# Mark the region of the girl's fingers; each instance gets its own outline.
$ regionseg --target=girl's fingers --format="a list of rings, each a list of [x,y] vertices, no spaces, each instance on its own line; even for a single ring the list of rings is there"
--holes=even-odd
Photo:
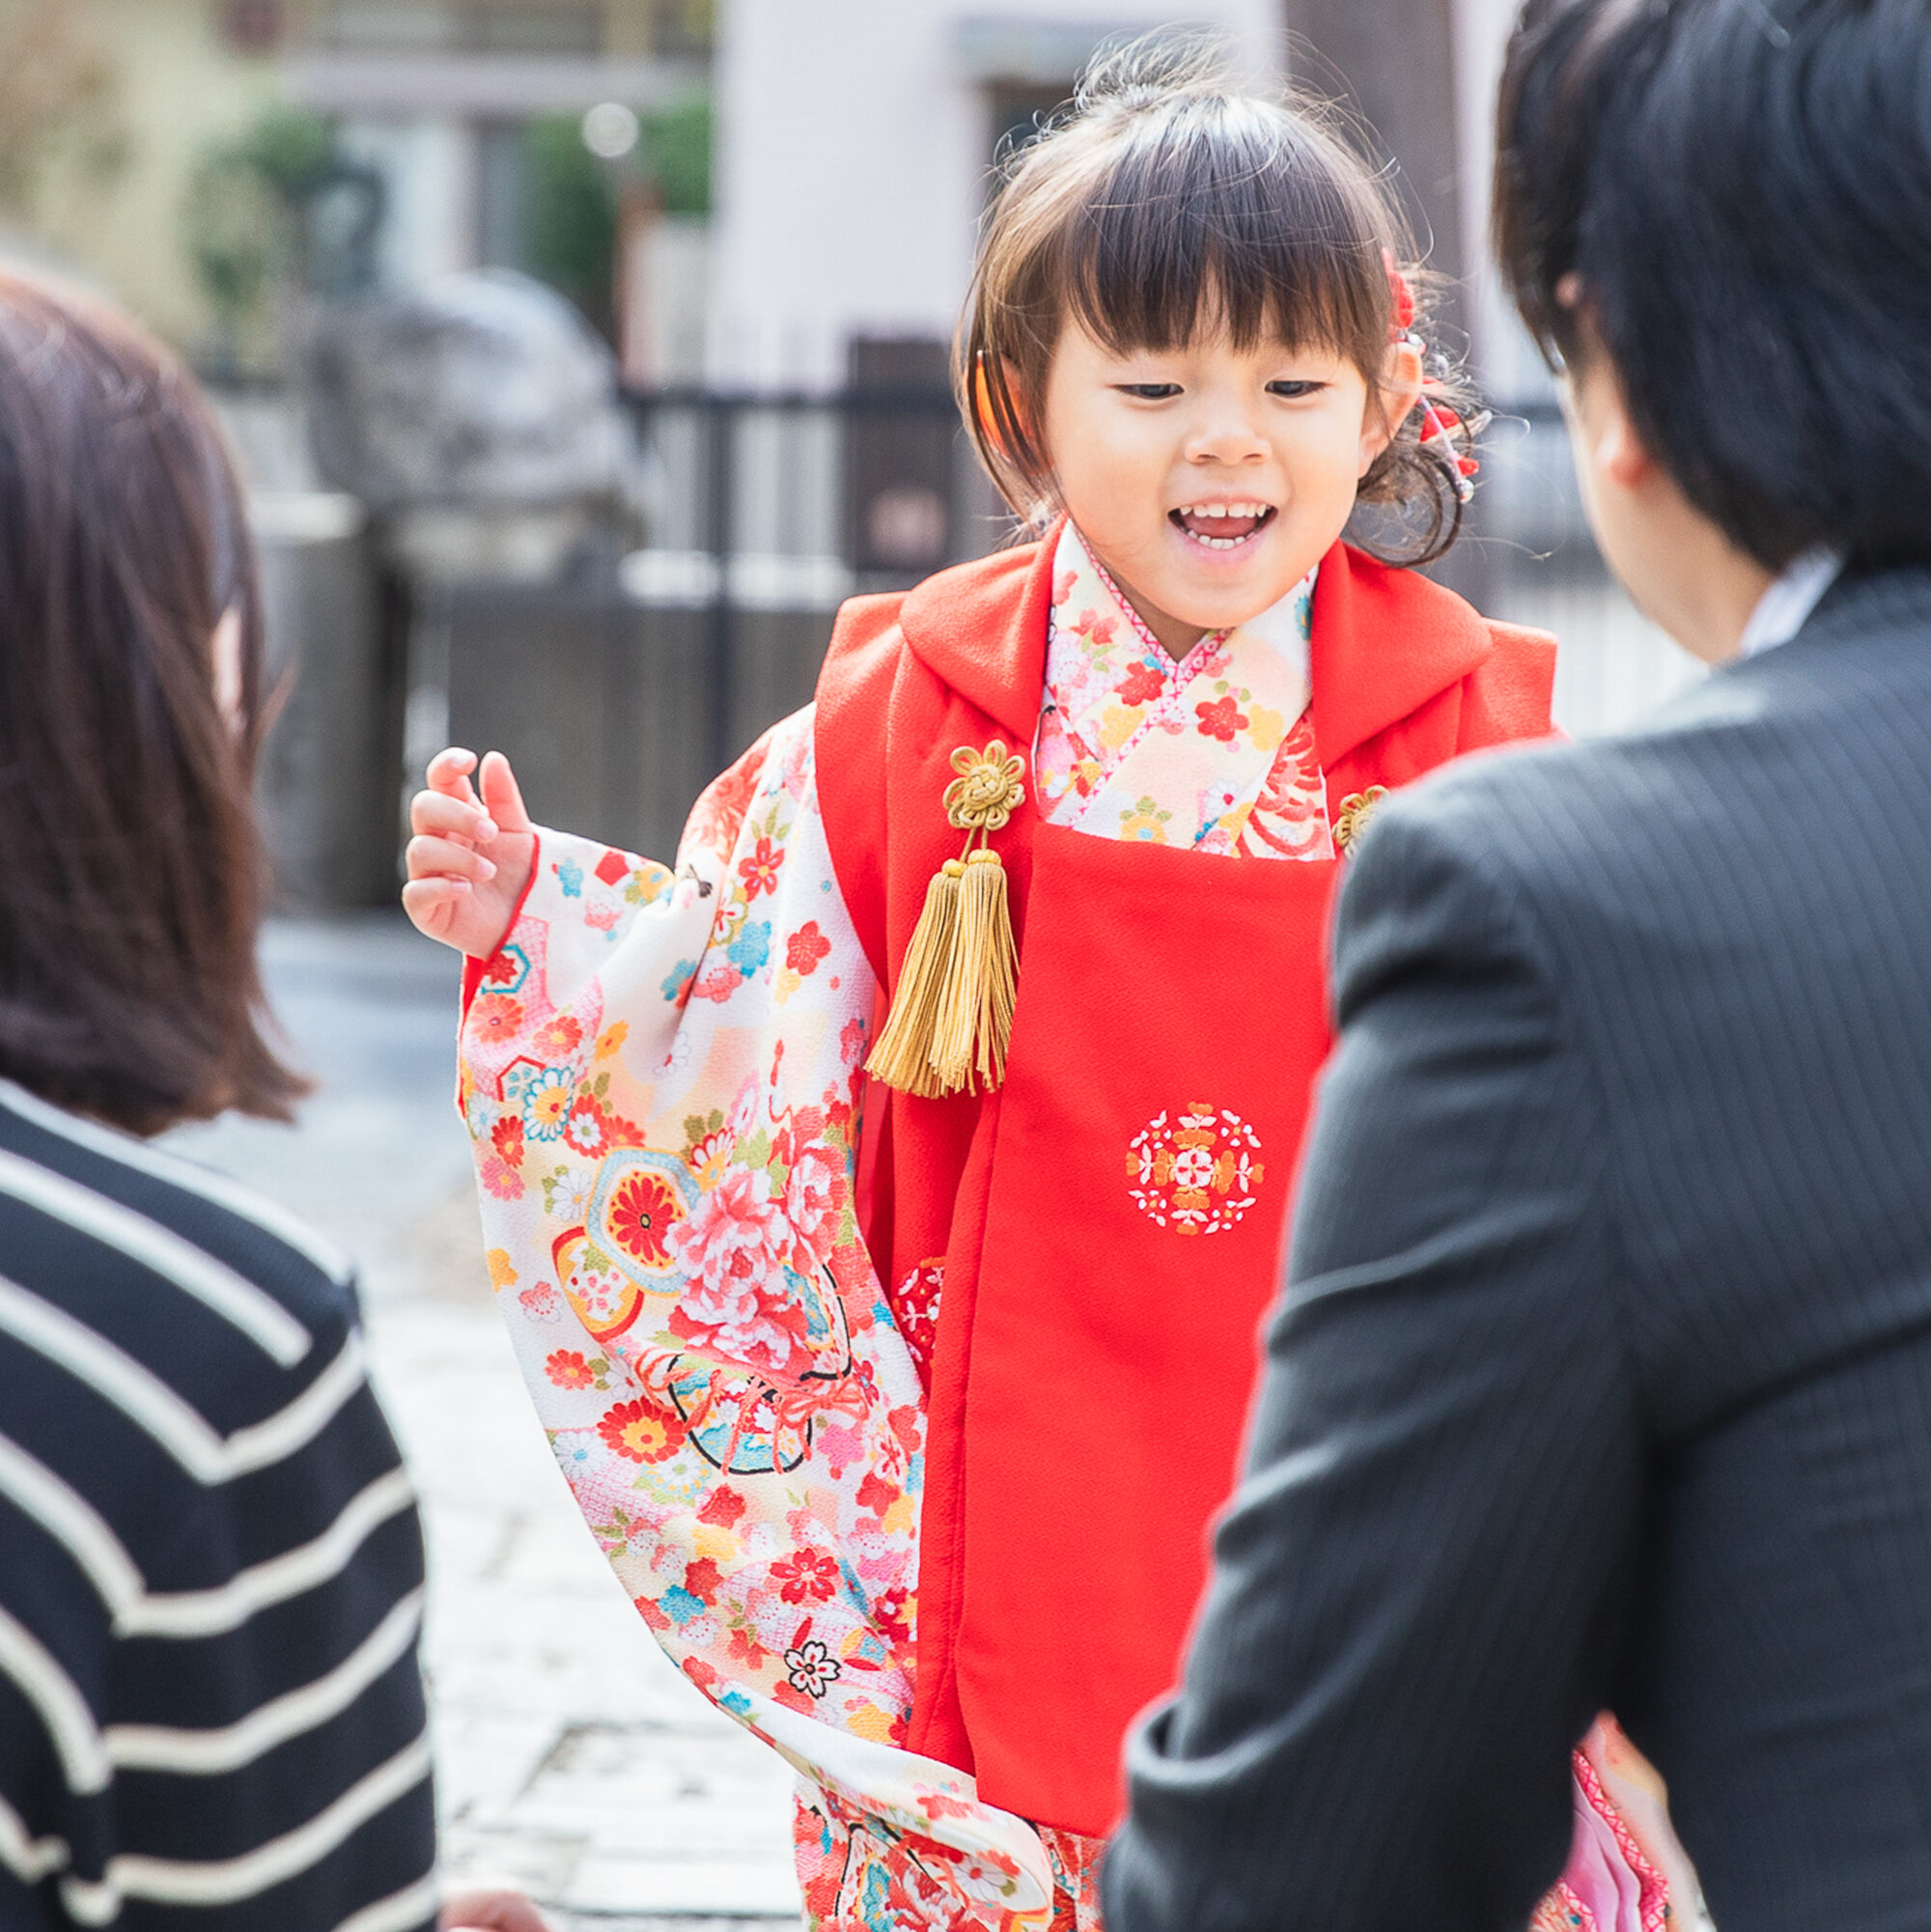
[[[482,854],[456,840],[441,837],[418,835],[410,839],[405,851],[409,880],[457,879],[485,883],[496,876],[496,865]]]
[[[477,761],[474,754],[460,747],[448,747],[431,760],[425,776],[431,790],[477,807],[480,802],[468,776],[476,768]]]
[[[501,752],[491,751],[484,758],[479,775],[484,803],[494,824],[504,831],[515,833],[528,832],[533,828],[513,770],[507,758]]]
[[[470,897],[471,885],[464,879],[437,878],[410,882],[403,887],[402,902],[406,914],[419,931],[434,938],[445,939],[458,912]]]
[[[410,806],[410,827],[413,833],[453,838],[472,844],[487,844],[496,836],[497,826],[480,807],[440,792],[423,791],[415,794]]]

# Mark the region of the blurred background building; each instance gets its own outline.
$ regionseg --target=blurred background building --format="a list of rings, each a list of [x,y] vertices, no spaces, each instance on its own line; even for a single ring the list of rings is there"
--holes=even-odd
[[[1490,103],[1511,0],[0,0],[0,250],[89,280],[178,341],[218,389],[259,495],[282,655],[297,678],[269,783],[290,897],[313,905],[387,895],[402,770],[446,731],[505,743],[528,770],[540,811],[626,842],[664,850],[703,777],[809,690],[833,607],[852,589],[896,584],[999,542],[1004,527],[949,412],[945,362],[994,153],[1062,102],[1097,46],[1152,30],[1207,34],[1258,85],[1286,79],[1351,101],[1376,132],[1449,294],[1449,342],[1467,350],[1497,413],[1469,540],[1446,574],[1491,607],[1564,633],[1560,712],[1572,731],[1613,726],[1690,671],[1608,588],[1581,528],[1549,381],[1500,299],[1484,249]],[[346,770],[381,807],[315,795]]]

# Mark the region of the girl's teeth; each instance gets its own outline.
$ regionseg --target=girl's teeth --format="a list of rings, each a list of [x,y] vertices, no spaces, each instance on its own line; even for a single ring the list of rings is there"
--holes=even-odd
[[[1196,542],[1207,547],[1223,550],[1238,547],[1252,540],[1266,524],[1272,514],[1271,506],[1258,503],[1218,504],[1184,506],[1173,514],[1176,521]],[[1229,530],[1228,526],[1243,524],[1248,527]]]

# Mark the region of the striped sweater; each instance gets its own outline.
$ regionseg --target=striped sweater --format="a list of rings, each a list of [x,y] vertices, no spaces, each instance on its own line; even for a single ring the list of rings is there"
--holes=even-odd
[[[69,1926],[270,1928],[280,1932],[411,1932],[434,1919],[434,1829],[425,1709],[416,1653],[424,1584],[420,1530],[409,1481],[369,1385],[349,1267],[297,1223],[222,1180],[0,1084],[0,1931]]]

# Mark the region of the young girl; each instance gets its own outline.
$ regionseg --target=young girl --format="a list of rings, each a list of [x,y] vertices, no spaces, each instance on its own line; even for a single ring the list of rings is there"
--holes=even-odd
[[[1017,154],[986,221],[962,357],[968,420],[992,473],[1037,541],[841,612],[814,708],[775,727],[699,801],[674,870],[531,826],[504,760],[443,752],[416,803],[406,902],[420,927],[470,955],[461,1100],[476,1144],[494,1276],[543,1419],[582,1509],[641,1613],[692,1680],[799,1769],[798,1866],[811,1919],[875,1927],[1094,1923],[1092,1864],[1118,1805],[1118,1750],[1130,1718],[1169,1684],[1205,1567],[1206,1526],[1230,1485],[1312,1078],[1328,1046],[1323,931],[1340,859],[1383,793],[1472,747],[1548,732],[1553,648],[1339,541],[1359,500],[1391,504],[1439,554],[1458,522],[1466,433],[1424,375],[1395,215],[1371,172],[1316,120],[1138,53],[1090,75],[1070,117]]]

